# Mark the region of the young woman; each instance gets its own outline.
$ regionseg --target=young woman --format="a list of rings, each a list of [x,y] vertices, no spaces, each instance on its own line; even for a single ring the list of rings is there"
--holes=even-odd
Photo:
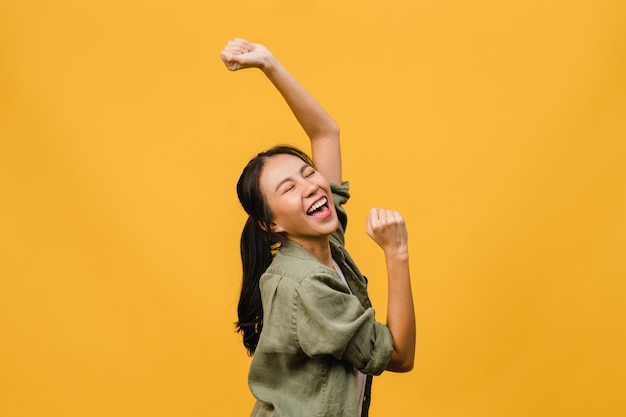
[[[318,416],[367,416],[371,377],[384,371],[407,372],[413,368],[415,344],[415,322],[409,271],[407,232],[402,216],[394,210],[370,209],[366,221],[366,232],[384,251],[388,277],[388,307],[386,324],[377,322],[366,289],[367,282],[344,247],[344,236],[347,220],[344,204],[349,199],[349,184],[342,181],[339,128],[329,115],[264,46],[240,38],[228,42],[220,56],[230,71],[248,68],[259,68],[279,91],[310,139],[313,160],[294,147],[280,146],[259,154],[245,167],[237,185],[240,202],[249,216],[241,236],[241,253],[243,268],[243,284],[238,310],[237,328],[243,335],[243,343],[253,358],[249,375],[249,386],[257,400],[251,416],[286,416],[295,417]]]

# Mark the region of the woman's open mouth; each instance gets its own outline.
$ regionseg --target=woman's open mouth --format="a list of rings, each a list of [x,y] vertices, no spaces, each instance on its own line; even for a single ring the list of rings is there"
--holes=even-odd
[[[322,197],[322,198],[318,200],[307,210],[306,214],[310,216],[316,216],[316,217],[325,215],[330,210],[328,206],[328,201],[327,197]]]

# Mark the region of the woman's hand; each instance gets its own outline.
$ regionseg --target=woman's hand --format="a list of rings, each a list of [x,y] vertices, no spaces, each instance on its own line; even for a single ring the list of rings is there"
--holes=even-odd
[[[273,57],[269,50],[263,45],[251,43],[244,39],[236,38],[236,39],[228,41],[220,55],[222,60],[228,69],[232,71],[236,71],[241,69],[254,67],[261,68],[267,63],[268,59]]]
[[[405,223],[401,214],[394,210],[372,208],[368,214],[366,222],[366,229],[367,233],[384,251],[386,255],[399,256],[408,256],[408,235]]]

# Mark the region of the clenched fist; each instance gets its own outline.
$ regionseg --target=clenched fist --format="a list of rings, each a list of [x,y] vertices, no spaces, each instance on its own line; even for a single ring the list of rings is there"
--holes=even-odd
[[[260,68],[267,62],[268,58],[273,58],[273,56],[265,46],[253,43],[241,38],[237,38],[229,41],[221,52],[220,57],[228,69],[232,71],[236,71],[240,69],[255,67]]]
[[[367,216],[366,223],[366,232],[387,254],[398,255],[408,255],[408,235],[404,219],[400,213],[394,210],[371,208]]]

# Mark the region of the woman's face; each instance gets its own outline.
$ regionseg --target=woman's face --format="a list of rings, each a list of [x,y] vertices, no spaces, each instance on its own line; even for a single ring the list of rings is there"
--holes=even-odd
[[[329,182],[323,175],[298,157],[287,154],[278,154],[268,158],[261,171],[259,181],[260,188],[273,215],[271,227],[274,232],[286,234],[289,239],[306,247],[308,243],[324,240],[338,228],[338,221],[333,202]]]

